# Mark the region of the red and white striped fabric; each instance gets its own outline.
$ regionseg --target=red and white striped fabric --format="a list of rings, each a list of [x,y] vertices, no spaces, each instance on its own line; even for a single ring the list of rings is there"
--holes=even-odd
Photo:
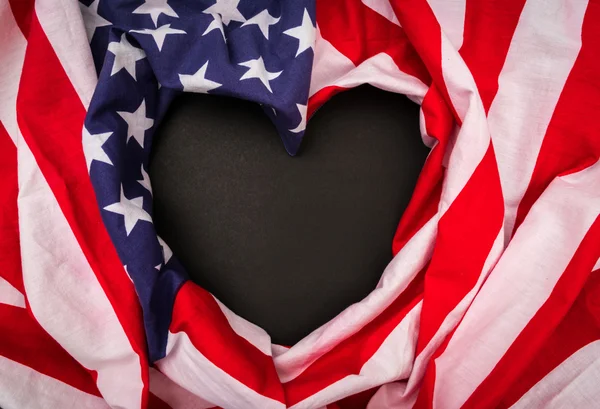
[[[365,83],[405,95],[421,105],[422,139],[432,149],[392,244],[395,256],[371,294],[289,349],[272,344],[267,333],[231,312],[206,291],[187,281],[177,293],[165,359],[149,363],[141,309],[133,286],[104,227],[89,177],[81,139],[82,124],[97,80],[78,3],[73,0],[0,0],[0,339],[0,408],[17,408],[255,408],[336,409],[439,408],[596,408],[600,397],[600,136],[595,116],[600,110],[600,1],[522,0],[318,0],[315,51],[308,115],[338,92]]]

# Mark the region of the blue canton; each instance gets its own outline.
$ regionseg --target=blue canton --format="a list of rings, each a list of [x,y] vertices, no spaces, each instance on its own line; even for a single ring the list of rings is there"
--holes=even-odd
[[[304,133],[311,69],[314,55],[315,17],[315,0],[136,0],[132,1],[88,0],[80,4],[99,80],[87,114],[83,131],[83,146],[90,175],[104,222],[121,260],[134,284],[143,310],[150,360],[155,361],[165,356],[167,337],[176,292],[188,278],[184,269],[165,243],[158,237],[152,223],[152,192],[147,170],[154,132],[172,101],[181,92],[198,92],[238,97],[259,103],[276,127],[288,152],[295,156]]]

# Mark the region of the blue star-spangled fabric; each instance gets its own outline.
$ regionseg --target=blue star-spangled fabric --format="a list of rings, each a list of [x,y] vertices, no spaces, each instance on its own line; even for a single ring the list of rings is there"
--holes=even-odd
[[[154,361],[163,357],[175,294],[187,277],[183,268],[162,240],[157,237],[152,221],[152,192],[147,170],[154,131],[173,99],[181,92],[199,92],[237,97],[260,103],[277,128],[286,149],[292,155],[296,154],[304,134],[315,31],[315,5],[313,0],[193,0],[145,0],[122,1],[95,0],[81,5],[99,80],[86,117],[83,133],[83,145],[90,175],[105,224],[122,261],[135,286],[143,310],[150,357]]]

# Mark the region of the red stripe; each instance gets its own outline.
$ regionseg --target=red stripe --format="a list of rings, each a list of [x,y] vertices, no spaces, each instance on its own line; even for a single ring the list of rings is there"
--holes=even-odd
[[[586,308],[578,308],[579,300],[574,306],[545,346],[541,346],[562,317],[581,287],[582,283],[596,260],[587,259],[588,268],[581,268],[582,257],[587,257],[581,249],[598,242],[596,222],[547,301],[511,346],[492,372],[467,401],[464,407],[507,407],[514,403],[541,378],[579,348],[589,342],[591,334],[581,332],[595,332],[598,338],[598,328],[584,323],[594,324],[594,320],[586,319]],[[520,204],[517,216],[517,225],[521,224],[533,204],[556,175],[575,171],[594,162],[600,154],[600,144],[596,135],[596,125],[593,119],[600,107],[598,96],[590,95],[600,87],[596,74],[599,67],[597,53],[599,45],[600,28],[596,23],[600,15],[600,6],[596,3],[590,3],[582,26],[582,48],[566,83],[548,128],[528,190]],[[523,374],[517,382],[513,380]]]
[[[17,171],[17,152],[14,144],[0,121],[0,176],[0,193],[0,237],[0,276],[23,294],[24,294],[24,287],[21,269],[21,261],[19,239],[17,201],[18,190]]]
[[[447,315],[473,287],[480,275],[485,260],[502,225],[503,213],[503,201],[496,161],[491,143],[488,151],[465,187],[440,221],[435,253],[425,279],[425,292],[419,340],[418,351],[422,351],[432,338]],[[489,24],[491,19],[495,20],[496,15],[488,12],[496,6],[493,2],[483,2],[469,1],[466,8],[464,42],[461,53],[472,73],[484,100],[486,112],[498,89],[497,79],[505,59],[523,4],[517,1],[507,5],[498,16],[502,24]],[[428,5],[423,2],[413,2],[400,6],[398,1],[397,13],[401,23],[429,68],[436,83],[443,83],[441,61],[439,25],[432,16]],[[436,372],[434,359],[429,363],[423,382],[422,389],[415,407],[424,408],[431,407]],[[434,358],[443,352],[452,334],[450,334],[434,354]],[[442,94],[452,109],[446,89],[442,86]],[[418,22],[409,17],[420,15]],[[426,115],[426,125],[431,122]],[[492,48],[488,47],[491,43],[496,45]],[[479,41],[485,37],[488,41]]]
[[[470,70],[473,76],[483,103],[486,114],[498,90],[498,79],[504,63],[525,2],[525,0],[466,0],[464,34],[464,41],[460,53]]]
[[[418,347],[416,351],[421,352],[432,338],[447,315],[474,286],[481,273],[483,265],[502,226],[504,207],[497,165],[491,143],[486,153],[469,180],[440,221],[433,258],[425,277],[425,290]],[[411,1],[393,0],[392,4],[403,27],[427,66],[447,105],[453,111],[455,119],[459,123],[459,118],[451,103],[442,73],[441,42],[440,26],[426,1]],[[418,20],[410,17],[421,16]]]
[[[102,222],[92,186],[88,175],[82,146],[81,131],[86,112],[70,81],[34,13],[31,20],[26,53],[17,102],[17,117],[20,129],[76,238],[83,252],[108,298],[135,352],[139,355],[143,382],[142,403],[145,408],[148,400],[148,367],[145,338],[142,325],[141,309],[132,283],[126,274]]]
[[[438,91],[445,101],[447,106],[451,111],[456,122],[460,125],[462,122],[455,109],[449,96],[442,71],[441,61],[442,57],[441,48],[441,28],[435,16],[428,3],[424,0],[390,0],[391,5],[403,28],[409,41],[415,49],[426,68],[434,84],[438,87]],[[419,16],[418,20],[414,16]]]
[[[172,409],[170,406],[158,397],[152,393],[150,393],[149,396],[148,409]]]
[[[418,352],[422,351],[433,337],[446,317],[474,286],[481,274],[484,263],[501,228],[503,220],[503,203],[497,166],[491,143],[487,152],[468,182],[439,222],[435,248],[430,266],[425,277],[425,292],[419,337]]]
[[[96,396],[100,396],[91,371],[87,370],[75,360],[31,318],[26,309],[0,303],[0,326],[2,330],[2,336],[0,336],[0,355],[33,369],[41,373],[56,379],[82,391]]]
[[[319,29],[323,38],[329,42],[341,53],[353,62],[355,66],[380,53],[385,53],[391,57],[400,71],[415,77],[428,85],[431,80],[429,74],[407,37],[403,29],[363,4],[360,0],[319,0],[316,4]],[[309,99],[308,110],[309,119],[315,111],[333,96],[346,88],[334,86],[329,86],[320,90]],[[345,27],[341,31],[340,27]]]
[[[393,254],[396,255],[409,240],[437,213],[444,179],[444,170],[442,163],[448,144],[450,136],[454,123],[452,115],[440,94],[437,87],[433,85],[426,94],[421,108],[425,119],[426,129],[428,135],[438,140],[437,144],[432,150],[422,170],[408,206],[403,214],[393,240],[392,247]]]
[[[342,87],[334,86],[328,86],[321,89],[309,98],[308,105],[307,117],[311,118],[312,116],[321,106],[335,95],[347,89]]]
[[[28,37],[30,30],[31,21],[34,10],[34,6],[35,0],[9,0],[10,6],[16,22],[24,36]]]
[[[465,296],[472,289],[480,275],[485,261],[502,226],[504,208],[499,176],[493,148],[491,142],[486,153],[466,185],[439,222],[435,248],[431,263],[425,277],[425,289],[417,349],[417,355],[427,346],[448,314]],[[442,72],[441,31],[439,24],[426,1],[414,1],[392,0],[391,3],[410,40],[426,65],[447,107],[452,113],[457,124],[462,124],[449,96]],[[427,368],[423,381],[420,395],[415,407],[430,407],[435,380],[435,364],[432,359]],[[450,339],[451,333],[433,355],[440,355]],[[438,108],[435,113],[444,111]]]
[[[173,311],[173,318],[170,328],[171,333],[185,332],[196,349],[200,352],[215,365],[243,384],[264,396],[281,402],[285,402],[283,391],[271,357],[264,354],[246,340],[235,333],[215,300],[209,293],[189,280],[180,288],[175,301]]]
[[[486,153],[468,182],[440,221],[433,258],[425,277],[425,290],[418,348],[417,351],[422,351],[432,338],[447,315],[473,287],[480,275],[485,260],[502,225],[503,213],[503,202],[498,171],[493,149],[491,143]],[[439,24],[426,1],[414,1],[392,0],[392,5],[403,27],[427,66],[437,87],[447,106],[453,113],[456,122],[461,123],[451,102],[442,73],[441,42],[441,32]],[[467,215],[481,215],[481,217],[467,217]],[[415,15],[421,16],[418,20],[414,19]],[[457,242],[463,245],[457,247]]]
[[[483,2],[475,0],[469,0],[466,4],[464,38],[464,42],[460,52],[472,73],[481,95],[486,113],[498,89],[498,78],[507,54],[524,2],[521,0],[508,2],[497,0]],[[422,106],[428,135],[437,139],[440,143],[432,153],[425,166],[412,198],[411,203],[405,212],[394,241],[393,249],[395,255],[406,242],[437,210],[443,177],[441,165],[441,158],[445,153],[453,122],[447,107],[443,102],[443,95],[439,90],[431,88],[424,100]],[[488,45],[494,43],[494,48]],[[421,213],[427,215],[418,217]]]
[[[445,350],[454,332],[453,330],[431,357],[422,381],[422,386],[418,394],[417,399],[412,409],[433,409],[433,393],[437,371],[435,363],[435,359],[441,355]]]
[[[399,325],[406,315],[421,300],[423,279],[421,272],[402,293],[393,302],[389,307],[354,335],[337,344],[334,348],[319,358],[297,377],[284,385],[286,394],[287,404],[291,406],[307,398],[328,386],[348,376],[358,374],[364,365],[373,355],[393,330]]]
[[[333,404],[327,406],[327,409],[362,409],[366,408],[370,400],[380,387],[378,386],[353,395],[347,397]]]
[[[498,408],[507,408],[511,406],[523,395],[545,376],[577,351],[592,342],[600,340],[600,306],[598,300],[600,300],[600,277],[597,273],[591,276],[569,312],[548,340],[537,352],[534,359],[521,375],[517,382],[513,383],[498,406]]]
[[[482,268],[502,225],[504,208],[497,164],[491,143],[482,160],[465,186],[440,221],[434,254],[425,278],[425,292],[421,322],[418,351],[422,351],[432,338],[447,315],[474,286],[481,273]],[[441,35],[440,26],[426,1],[405,2],[397,0],[392,3],[401,23],[429,69],[441,95],[445,97],[449,108],[453,109],[442,74]],[[454,113],[455,118],[458,123],[460,118]],[[420,15],[418,20],[410,17]],[[467,217],[479,214],[481,217]]]
[[[3,329],[0,338],[0,355],[61,381],[75,388],[96,396],[100,396],[91,373],[84,368],[67,353],[54,339],[50,337],[28,313],[26,309],[0,304],[0,325]],[[17,202],[18,187],[17,182],[17,155],[16,148],[2,124],[0,124],[0,189],[3,193],[0,197],[0,263],[0,275],[24,295],[24,288],[21,269],[18,225]]]
[[[420,79],[424,84],[429,84],[430,76],[401,27],[392,23],[387,19],[363,4],[361,0],[318,0],[316,4],[317,20],[322,37],[327,40],[339,51],[352,61],[354,65],[358,65],[367,59],[381,53],[386,53],[391,57],[402,72]]]
[[[438,142],[429,155],[420,176],[408,207],[402,217],[394,238],[392,246],[393,254],[396,255],[417,231],[438,212],[444,177],[445,172],[442,163],[450,138],[454,124],[454,120],[437,87],[433,84],[423,100],[422,109],[425,120],[426,131],[429,136],[435,138]],[[432,360],[433,365],[426,371],[425,381],[432,385],[435,378],[435,366]],[[420,407],[423,398],[419,395],[419,401],[416,402],[415,407]],[[423,402],[431,402],[429,398]],[[436,352],[441,353],[442,347]]]
[[[590,278],[590,272],[600,256],[600,217],[595,220],[547,300],[515,340],[492,371],[466,402],[463,408],[496,408],[502,402],[502,407],[515,403],[527,390],[566,358],[583,346],[600,337],[599,323],[586,304],[588,300],[598,300],[593,295],[600,296],[600,278],[596,275]]]
[[[600,56],[598,52],[600,45],[600,3],[596,1],[590,1],[582,25],[582,48],[566,82],[545,135],[530,183],[518,209],[516,221],[516,228],[520,225],[535,202],[550,183],[558,175],[572,173],[584,168],[597,161],[600,156],[600,139],[598,135],[598,124],[596,120],[600,107]]]
[[[444,353],[459,324],[448,334],[448,335],[430,358],[428,364],[422,383],[422,387],[420,389],[415,403],[412,409],[433,409],[433,399],[434,385],[435,383],[437,370],[435,360]]]

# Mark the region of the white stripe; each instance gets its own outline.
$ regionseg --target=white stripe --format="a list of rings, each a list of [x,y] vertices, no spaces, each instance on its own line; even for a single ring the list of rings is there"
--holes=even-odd
[[[154,368],[150,368],[149,372],[150,386],[150,392],[155,395],[170,406],[171,409],[200,409],[213,408],[214,405],[204,400],[183,388],[178,385]]]
[[[393,382],[382,385],[376,392],[369,401],[365,409],[396,409],[400,408],[401,402],[404,398],[407,384],[407,381],[396,381],[398,382]],[[415,399],[413,401],[410,407],[413,408]]]
[[[108,403],[113,407],[137,409],[141,407],[141,392],[143,387],[139,357],[133,350],[107,298],[81,250],[74,235],[41,171],[38,167],[32,153],[24,140],[20,138],[17,142],[19,170],[19,193],[18,197],[20,237],[23,276],[26,294],[33,314],[41,326],[71,355],[86,368],[97,371],[97,386]]]
[[[245,339],[257,349],[268,356],[272,355],[271,337],[266,333],[266,331],[256,325],[249,322],[236,314],[228,308],[215,297],[213,296],[234,332],[241,337]]]
[[[0,277],[0,304],[6,304],[18,307],[25,308],[26,306],[24,296],[21,292],[14,287],[7,281],[4,278]]]
[[[78,1],[62,0],[36,0],[35,7],[37,17],[62,66],[85,108],[88,107],[97,82],[96,72],[93,61]]]
[[[485,112],[476,86],[473,78],[463,59],[444,35],[441,35],[442,72],[446,86],[454,108],[462,122],[462,126],[458,128],[455,136],[447,149],[447,170],[440,202],[440,213],[444,214],[467,183],[482,160],[490,145],[490,139]]]
[[[431,258],[439,219],[436,215],[431,219],[414,235],[394,258],[386,268],[377,286],[369,295],[359,302],[348,307],[336,317],[313,332],[293,346],[289,350],[274,358],[276,369],[282,382],[289,382],[300,374],[317,359],[342,341],[357,332],[374,319],[392,303],[408,286]]]
[[[7,1],[4,5],[4,11],[0,5],[0,56],[2,56],[2,62],[0,65],[0,101],[0,119],[10,137],[15,145],[18,132],[18,128],[16,118],[16,101],[24,59],[26,47],[26,41],[19,28],[15,20],[11,10],[10,6]]]
[[[62,382],[2,356],[0,356],[0,407],[7,409],[46,409],[50,408],[71,409],[109,409],[108,405],[102,398],[85,393]]]
[[[442,31],[456,51],[460,49],[463,43],[464,24],[465,20],[466,0],[427,0],[440,26]]]
[[[347,57],[341,53],[327,40],[322,37],[320,31],[319,26],[317,25],[315,37],[315,43],[313,65],[311,73],[311,81],[310,85],[309,96],[312,96],[322,89],[334,83],[337,79],[346,75],[355,68],[354,63]]]
[[[353,394],[399,379],[408,377],[411,371],[416,347],[419,329],[419,321],[422,305],[422,300],[412,308],[401,322],[388,336],[375,353],[363,366],[358,374],[348,376],[330,385],[291,407],[290,409],[310,409],[331,403]]]
[[[384,90],[405,95],[415,102],[421,104],[424,97],[429,88],[417,78],[407,74],[399,70],[396,64],[388,54],[382,52],[364,61],[348,73],[336,80],[332,85],[345,88],[352,88],[367,83]]]
[[[319,30],[317,30],[315,53],[309,96],[313,95],[325,87],[332,86],[347,88],[352,88],[367,83],[384,90],[392,92],[404,94],[419,105],[429,88],[417,78],[401,71],[391,57],[385,53],[380,53],[366,60],[357,66],[341,53],[328,41],[322,38]]]
[[[391,5],[390,0],[361,0],[364,5],[370,8],[374,11],[387,19],[394,24],[400,26],[400,24],[394,11]]]
[[[169,332],[166,353],[166,357],[156,362],[156,366],[170,379],[197,396],[220,407],[227,408],[270,409],[285,409],[285,404],[264,396],[243,384],[215,365],[196,349],[185,332],[173,333]]]
[[[436,359],[436,379],[434,393],[434,408],[459,408],[492,370],[527,324],[547,299],[600,211],[600,162],[591,167],[577,173],[555,179],[532,208],[529,215],[515,235],[509,245],[471,305],[442,355]]]
[[[280,355],[288,351],[289,349],[289,347],[276,344],[272,344],[271,347],[271,352],[273,357],[279,356]]]
[[[423,142],[426,146],[432,149],[434,148],[438,141],[427,133],[426,120],[422,107],[421,106],[419,113],[420,119],[419,124],[420,122],[420,131]],[[433,151],[430,151],[430,155],[431,153]]]
[[[0,41],[0,48],[12,44],[12,65],[4,64],[0,70],[10,68],[11,76],[0,75],[2,98],[0,118],[17,147],[19,190],[18,202],[22,266],[25,289],[33,314],[42,327],[68,352],[86,368],[98,371],[97,386],[107,401],[114,406],[125,408],[140,408],[142,386],[139,358],[131,348],[112,308],[82,252],[48,185],[36,163],[31,151],[22,138],[16,120],[16,93],[26,44],[9,9],[5,10],[0,28],[8,41]],[[77,81],[81,96],[86,82],[83,77]],[[71,59],[84,58],[74,47]],[[49,25],[52,19],[48,16],[39,16]],[[64,13],[69,10],[69,6],[56,8]],[[50,33],[56,41],[58,30]],[[62,48],[62,59],[68,59]],[[66,17],[58,15],[59,22]],[[81,62],[71,61],[76,66]]]
[[[592,271],[595,271],[600,269],[600,257],[592,269]]]
[[[598,387],[600,379],[600,341],[595,341],[580,349],[564,361],[543,378],[527,392],[510,409],[559,409],[582,408],[597,408],[600,401],[600,387]]]
[[[488,273],[498,260],[503,250],[503,232],[499,232],[489,253],[484,263],[483,272],[478,278],[477,283],[446,317],[428,344],[415,359],[413,367],[407,382],[396,382],[378,390],[369,403],[369,409],[409,409],[414,406],[428,365],[432,356],[450,333],[455,328],[462,318],[487,277]]]
[[[507,243],[511,236],[519,204],[529,184],[544,137],[563,88],[581,47],[581,31],[583,19],[588,1],[565,2],[561,0],[529,0],[525,4],[517,26],[501,73],[498,80],[498,92],[489,110],[488,119],[499,170],[505,203],[505,234]]]

